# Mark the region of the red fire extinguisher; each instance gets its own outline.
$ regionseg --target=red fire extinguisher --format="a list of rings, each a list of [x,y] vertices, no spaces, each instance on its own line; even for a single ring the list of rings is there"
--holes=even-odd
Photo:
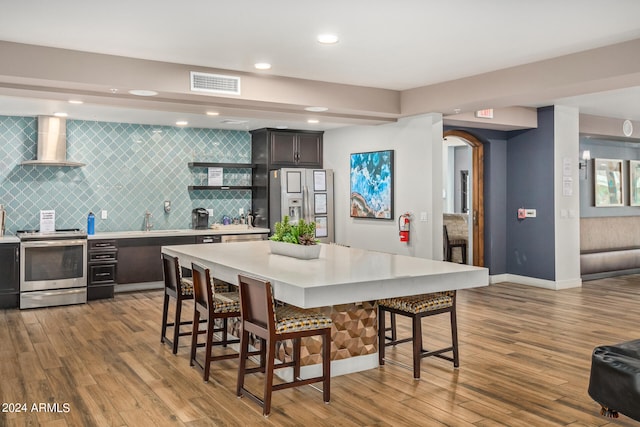
[[[411,217],[410,213],[405,213],[400,215],[398,220],[399,234],[401,242],[409,242],[410,232],[410,225]]]

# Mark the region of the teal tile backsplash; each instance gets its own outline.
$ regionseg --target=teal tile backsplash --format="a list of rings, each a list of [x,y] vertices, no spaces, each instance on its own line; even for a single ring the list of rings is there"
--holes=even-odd
[[[84,167],[21,166],[20,162],[36,158],[37,119],[33,117],[0,116],[0,204],[4,204],[7,211],[6,229],[8,234],[14,234],[16,230],[39,228],[39,210],[48,209],[56,210],[56,228],[86,228],[86,219],[90,210],[96,215],[96,232],[143,230],[145,210],[151,211],[153,230],[191,228],[191,210],[197,207],[212,208],[214,213],[210,222],[220,222],[223,215],[237,216],[240,207],[247,211],[251,205],[251,190],[210,190],[188,191],[188,185],[198,185],[205,168],[188,168],[190,161],[203,161],[233,163],[251,163],[251,141],[249,132],[226,130],[182,128],[133,124],[72,120],[67,120],[67,158],[72,161],[86,163]],[[225,185],[242,184],[250,178],[250,170],[227,169],[223,177]],[[164,200],[171,200],[171,213],[164,213]],[[100,210],[107,210],[108,219],[101,219]]]

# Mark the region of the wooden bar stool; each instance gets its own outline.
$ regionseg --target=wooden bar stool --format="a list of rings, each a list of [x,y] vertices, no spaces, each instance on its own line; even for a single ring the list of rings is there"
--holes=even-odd
[[[229,339],[227,329],[229,318],[240,317],[239,296],[237,292],[217,293],[210,276],[210,270],[192,262],[194,298],[194,307],[193,326],[190,359],[190,366],[196,366],[202,370],[204,383],[208,382],[211,362],[239,357],[237,352],[229,353],[213,356],[212,351],[214,346],[227,347],[228,344],[239,343],[240,339]],[[197,357],[197,347],[204,347],[204,362],[200,362]],[[206,335],[206,341],[198,345],[198,337],[202,334]],[[213,340],[216,332],[220,333],[221,340]],[[216,327],[216,319],[221,319],[222,327]],[[206,324],[206,329],[200,331],[200,323]]]
[[[275,306],[270,282],[239,275],[242,328],[240,351],[240,362],[237,386],[237,397],[247,396],[262,406],[265,418],[270,413],[272,391],[319,382],[323,382],[323,399],[326,404],[330,401],[330,375],[331,319],[320,313],[291,306]],[[318,335],[322,337],[322,376],[304,379],[300,379],[300,360],[301,338]],[[261,339],[261,347],[266,349],[266,365],[253,368],[246,368],[250,332]],[[262,399],[244,388],[245,375],[255,372],[265,372],[264,392]],[[275,365],[276,342],[293,339],[293,361]],[[274,384],[274,370],[293,366],[293,380],[289,382]]]
[[[461,263],[466,265],[467,261],[467,252],[468,240],[464,238],[450,238],[448,232],[446,224],[443,227],[443,236],[445,252],[445,260],[452,263],[453,257],[453,248],[460,248],[461,252]]]
[[[179,262],[177,258],[163,253],[164,291],[163,312],[162,319],[161,342],[169,344],[172,348],[172,353],[176,354],[178,349],[179,337],[184,336],[191,335],[191,331],[180,331],[180,325],[190,325],[192,321],[181,321],[182,301],[193,299],[193,284],[191,280],[186,278],[181,278]],[[171,299],[175,300],[175,318],[173,322],[168,322],[168,315],[169,303]],[[173,327],[173,338],[170,339],[166,336],[167,328]]]
[[[447,291],[404,297],[391,298],[378,300],[378,331],[379,345],[378,352],[380,365],[385,365],[385,347],[403,343],[413,341],[413,365],[414,379],[420,379],[420,363],[422,358],[433,356],[453,362],[454,367],[459,367],[459,361],[456,313],[456,291]],[[427,350],[423,348],[422,337],[422,318],[443,313],[450,313],[452,345],[445,348],[434,350]],[[395,328],[395,314],[412,318],[412,337],[400,339],[397,338]],[[385,328],[386,312],[391,313],[392,328]],[[385,332],[389,330],[393,333],[391,337],[385,336]],[[452,352],[452,357],[447,356],[442,353]]]

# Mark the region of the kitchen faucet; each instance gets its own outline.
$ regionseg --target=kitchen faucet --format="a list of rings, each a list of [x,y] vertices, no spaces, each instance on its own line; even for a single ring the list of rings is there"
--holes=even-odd
[[[145,212],[145,216],[144,221],[145,231],[150,231],[153,226],[150,222],[150,217],[151,219],[152,215],[147,209]]]

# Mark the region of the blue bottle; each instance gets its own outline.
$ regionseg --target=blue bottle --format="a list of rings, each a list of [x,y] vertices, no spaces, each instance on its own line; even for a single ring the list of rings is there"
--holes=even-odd
[[[91,211],[88,216],[87,223],[87,234],[90,235],[94,235],[95,233],[95,217],[94,215]]]

